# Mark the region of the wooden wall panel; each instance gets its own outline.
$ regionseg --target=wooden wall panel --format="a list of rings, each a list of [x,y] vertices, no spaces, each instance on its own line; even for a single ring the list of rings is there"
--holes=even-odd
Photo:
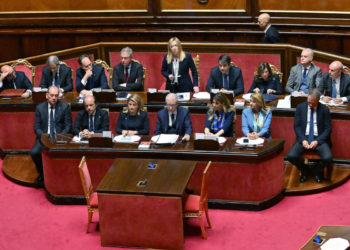
[[[54,0],[47,1],[27,0],[17,0],[15,1],[10,1],[0,5],[0,13],[13,12],[46,12],[69,11],[102,11],[125,10],[139,10],[148,11],[148,0],[139,0],[135,1],[123,0],[79,0],[70,1]]]
[[[170,11],[168,10],[181,12],[182,11],[188,11],[195,12],[199,10],[203,11],[204,10],[209,11],[207,12],[223,11],[227,12],[246,9],[246,0],[209,0],[207,4],[202,4],[197,0],[176,0],[178,1],[170,0],[161,0],[161,7],[162,11]]]
[[[22,52],[21,48],[20,37],[18,36],[0,36],[0,47],[1,51],[0,56],[0,61],[7,61],[22,57],[21,52]]]
[[[314,11],[331,12],[350,12],[350,6],[348,0],[326,1],[325,0],[319,1],[315,1],[293,0],[284,1],[278,0],[259,0],[259,5],[261,10],[271,10],[280,11],[278,10],[287,11],[295,11],[310,12]]]

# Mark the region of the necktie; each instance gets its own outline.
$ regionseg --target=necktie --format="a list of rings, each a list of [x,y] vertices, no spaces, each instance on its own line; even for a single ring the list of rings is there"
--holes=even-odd
[[[302,78],[303,76],[303,82],[306,83],[307,83],[307,76],[306,72],[307,74],[307,70],[308,69],[304,68],[303,74]]]
[[[229,86],[228,79],[228,75],[226,74],[224,74],[224,79],[223,88],[227,90],[228,90]]]
[[[336,82],[335,79],[332,79],[332,98],[336,98],[337,96],[336,86]]]
[[[89,131],[92,132],[93,132],[94,128],[93,123],[93,115],[90,115],[89,118]]]
[[[314,142],[314,124],[313,117],[314,111],[315,110],[311,109],[310,116],[310,122],[309,127],[310,125],[309,132],[309,140],[308,138],[309,145],[313,140]]]
[[[59,81],[58,74],[56,71],[54,81],[54,85],[58,87],[59,89],[60,86]]]
[[[175,127],[175,115],[173,112],[171,115],[172,127]]]
[[[124,83],[127,83],[128,81],[128,68],[130,67],[125,67],[125,72],[124,79]]]
[[[54,135],[55,131],[55,127],[54,114],[54,108],[52,107],[50,107],[50,132],[49,130],[50,134],[50,135]]]

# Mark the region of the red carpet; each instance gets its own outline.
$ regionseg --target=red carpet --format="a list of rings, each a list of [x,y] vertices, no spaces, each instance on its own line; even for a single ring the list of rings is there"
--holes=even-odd
[[[307,241],[320,225],[350,225],[350,215],[347,201],[350,194],[350,182],[334,190],[314,195],[287,197],[277,205],[269,209],[259,212],[210,210],[210,216],[214,228],[207,230],[208,240],[203,240],[197,235],[185,235],[185,249],[199,249],[204,250],[221,249],[276,249],[291,250],[298,249]],[[86,234],[87,211],[85,206],[62,206],[52,205],[46,198],[43,190],[20,186],[13,183],[0,174],[0,201],[2,205],[0,209],[1,220],[0,227],[0,249],[38,249],[117,249],[101,247],[99,234],[96,228],[98,217],[95,213],[91,227],[91,234]]]

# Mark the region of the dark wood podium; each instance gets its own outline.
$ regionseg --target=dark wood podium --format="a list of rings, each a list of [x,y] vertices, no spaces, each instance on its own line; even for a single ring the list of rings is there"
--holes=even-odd
[[[163,249],[182,249],[184,241],[183,231],[182,204],[182,198],[189,180],[196,166],[196,161],[190,161],[168,160],[134,159],[125,158],[123,159],[116,159],[98,186],[97,189],[99,205],[99,215],[101,242],[102,246],[112,246],[137,247]],[[150,162],[156,168],[149,168]]]

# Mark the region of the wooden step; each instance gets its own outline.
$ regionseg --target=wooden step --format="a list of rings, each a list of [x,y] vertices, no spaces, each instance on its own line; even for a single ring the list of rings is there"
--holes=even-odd
[[[30,155],[25,155],[7,154],[4,159],[2,165],[2,170],[5,176],[12,181],[21,185],[27,186],[31,186],[35,187],[35,180],[38,176],[35,165]]]

